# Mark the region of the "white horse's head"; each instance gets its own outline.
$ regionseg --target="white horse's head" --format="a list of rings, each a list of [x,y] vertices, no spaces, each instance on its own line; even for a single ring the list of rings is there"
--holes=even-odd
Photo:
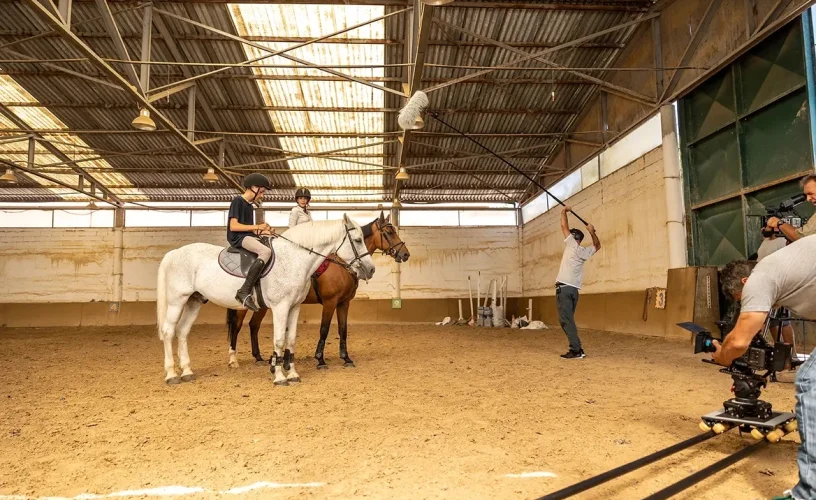
[[[346,236],[336,253],[342,260],[349,264],[356,273],[358,278],[367,280],[373,277],[375,270],[375,266],[365,244],[363,232],[360,225],[344,214],[343,220]]]

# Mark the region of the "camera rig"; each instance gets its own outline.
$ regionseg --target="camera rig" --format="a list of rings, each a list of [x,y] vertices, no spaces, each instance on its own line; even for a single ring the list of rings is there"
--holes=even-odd
[[[780,342],[770,345],[763,335],[773,317],[769,315],[764,328],[755,335],[745,355],[735,360],[729,367],[721,368],[720,372],[731,375],[733,382],[732,389],[734,396],[723,403],[723,408],[703,416],[700,425],[703,433],[669,447],[539,498],[538,500],[559,500],[568,498],[675,454],[735,428],[749,433],[758,441],[648,496],[643,500],[660,500],[669,498],[702,481],[752,454],[772,442],[777,442],[787,434],[798,430],[794,414],[773,411],[771,404],[759,399],[762,388],[766,387],[769,377],[785,367],[791,356],[791,346]],[[679,323],[678,326],[694,333],[694,353],[715,352],[714,340],[709,331],[693,323]],[[712,360],[702,361],[714,364]],[[766,371],[762,375],[756,371]]]
[[[784,235],[777,229],[770,230],[766,229],[768,220],[772,217],[776,217],[792,227],[796,228],[800,228],[809,220],[796,212],[795,207],[806,201],[806,195],[801,194],[784,200],[776,206],[766,207],[764,215],[749,215],[749,217],[761,217],[762,237],[780,236]]]

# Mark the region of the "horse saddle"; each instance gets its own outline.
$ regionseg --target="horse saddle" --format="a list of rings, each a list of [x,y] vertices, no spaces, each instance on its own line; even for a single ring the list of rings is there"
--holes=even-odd
[[[242,248],[227,247],[220,252],[218,258],[219,265],[224,271],[233,276],[241,278],[246,278],[247,273],[252,263],[257,259],[257,255],[254,253]],[[275,253],[273,248],[270,260],[266,263],[260,277],[265,277],[270,272],[274,265],[275,259]]]

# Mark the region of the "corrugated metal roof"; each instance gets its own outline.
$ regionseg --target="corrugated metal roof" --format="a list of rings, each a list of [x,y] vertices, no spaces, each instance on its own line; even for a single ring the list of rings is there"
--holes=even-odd
[[[215,138],[218,131],[227,132],[225,167],[237,177],[256,170],[268,175],[276,188],[269,196],[274,200],[289,200],[295,186],[311,187],[316,200],[391,200],[398,147],[396,112],[404,103],[402,97],[302,66],[277,55],[261,62],[265,67],[237,67],[197,81],[196,139]],[[225,181],[206,186],[201,179],[208,163],[161,126],[155,133],[127,132],[138,108],[126,92],[60,72],[42,62],[25,62],[0,49],[0,59],[19,61],[0,64],[0,100],[36,128],[88,132],[46,137],[64,143],[56,146],[73,159],[106,158],[78,164],[124,200],[225,201],[234,193]],[[577,75],[553,70],[541,61],[529,60],[510,70],[500,70],[429,93],[431,105],[447,122],[471,134],[505,134],[477,136],[477,140],[497,152],[542,146],[507,156],[514,164],[532,173],[554,152],[558,134],[568,132],[597,87]],[[529,182],[498,160],[484,156],[459,160],[466,155],[485,155],[485,151],[428,118],[424,131],[413,134],[406,164],[412,177],[402,184],[401,197],[406,201],[506,201],[506,195],[518,197]],[[234,35],[247,36],[273,51],[399,10],[400,6],[228,4],[188,1],[154,3],[155,7]],[[449,6],[434,10],[438,19],[529,52],[543,50],[638,17],[638,9],[559,10]],[[408,11],[336,36],[355,43],[315,43],[290,51],[292,56],[326,66],[368,65],[373,67],[336,69],[342,73],[374,80],[376,84],[401,91],[405,59],[405,28]],[[153,26],[151,89],[219,68],[205,65],[181,67],[172,63],[233,64],[262,55],[261,50],[166,15],[156,13],[174,39],[166,41]],[[521,57],[517,54],[447,27],[432,26],[421,87],[431,87],[483,67],[500,65]],[[630,35],[632,28],[611,32],[581,46],[549,53],[546,57],[558,65],[585,68],[609,67]],[[101,80],[111,80],[54,33],[10,46],[14,51],[39,61],[59,59],[58,66]],[[121,73],[123,66],[93,2],[74,3],[72,29],[91,48]],[[50,29],[20,1],[12,1],[0,17],[0,46]],[[82,196],[21,173],[18,187],[0,187],[0,200],[45,200],[48,194],[82,200]],[[137,3],[110,4],[131,59],[140,55],[142,12]],[[182,91],[153,103],[181,130],[187,127],[187,91]],[[38,146],[35,167],[74,185],[78,175],[53,164],[60,161]],[[26,162],[24,143],[0,144],[0,158]],[[15,127],[0,117],[0,140],[17,133]],[[199,145],[208,157],[218,158],[218,143]],[[336,108],[373,110],[336,112]],[[630,2],[642,9],[649,1]],[[360,137],[320,136],[341,133]]]

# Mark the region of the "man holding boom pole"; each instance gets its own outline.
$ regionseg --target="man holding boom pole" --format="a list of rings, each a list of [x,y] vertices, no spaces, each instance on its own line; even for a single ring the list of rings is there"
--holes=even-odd
[[[586,261],[590,258],[601,248],[601,244],[595,232],[593,224],[586,224],[586,228],[591,237],[593,246],[584,247],[580,245],[584,237],[583,232],[578,229],[570,229],[568,221],[568,214],[572,209],[568,206],[564,206],[561,217],[561,228],[565,238],[564,242],[565,247],[556,281],[556,301],[560,325],[566,334],[569,341],[569,351],[560,356],[565,359],[582,359],[586,357],[581,345],[576,326],[574,316],[582,283],[583,267]]]

